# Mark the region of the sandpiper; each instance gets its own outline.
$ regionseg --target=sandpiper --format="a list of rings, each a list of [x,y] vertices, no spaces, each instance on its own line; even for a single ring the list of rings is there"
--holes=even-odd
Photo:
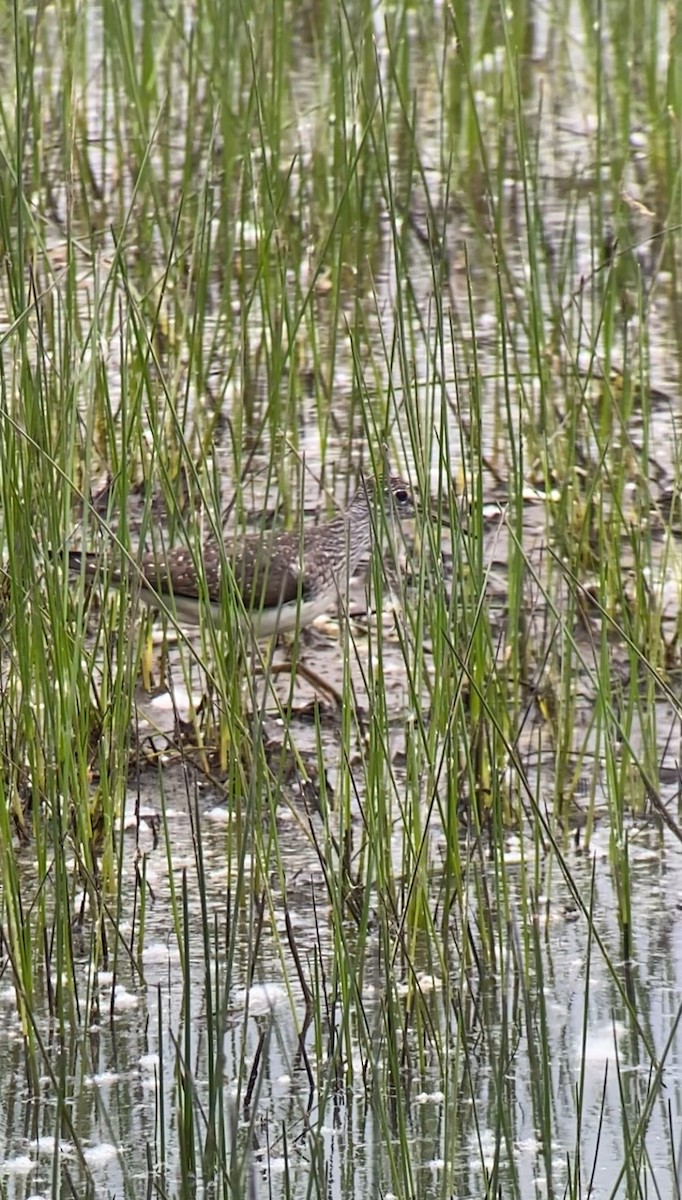
[[[202,607],[207,604],[217,625],[223,618],[223,565],[231,562],[235,583],[257,639],[308,625],[346,595],[348,583],[383,526],[378,507],[383,507],[386,517],[410,518],[416,511],[412,488],[402,477],[391,475],[381,482],[371,478],[364,479],[344,512],[328,522],[294,531],[248,534],[233,549],[212,538],[202,547],[200,571],[192,554],[185,546],[171,549],[163,558],[148,552],[140,558],[135,572],[130,567],[127,578],[139,580],[139,596],[145,604],[168,609],[184,622],[198,624]],[[101,555],[72,550],[69,555],[70,570],[83,570],[87,578],[94,579],[101,569]],[[123,572],[114,570],[107,578],[116,585],[123,583]]]

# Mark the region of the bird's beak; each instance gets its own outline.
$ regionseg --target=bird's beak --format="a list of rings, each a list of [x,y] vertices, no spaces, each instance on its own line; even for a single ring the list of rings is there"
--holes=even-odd
[[[427,503],[424,507],[425,514],[431,523],[441,527],[450,528],[453,523],[451,519],[451,513],[447,496],[444,494],[438,497],[429,497]]]

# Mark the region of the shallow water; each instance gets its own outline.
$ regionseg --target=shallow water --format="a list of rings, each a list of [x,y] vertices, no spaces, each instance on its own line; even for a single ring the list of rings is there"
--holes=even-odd
[[[568,760],[584,787],[562,779],[534,711],[517,746],[540,812],[570,797],[564,857],[590,921],[572,893],[556,856],[522,834],[504,846],[507,911],[484,911],[491,851],[469,849],[468,888],[459,908],[442,916],[444,963],[417,940],[408,958],[387,959],[379,889],[368,943],[357,946],[357,924],[346,918],[344,962],[336,962],[323,849],[340,822],[332,812],[326,826],[289,779],[278,805],[247,838],[240,858],[226,792],[173,767],[141,773],[140,799],[148,813],[125,832],[121,922],[109,931],[109,972],[92,976],[88,921],[74,935],[80,1016],[66,997],[53,1020],[36,1014],[47,1065],[37,1098],[27,1092],[22,1037],[7,959],[0,989],[0,1079],[0,1167],[6,1196],[190,1194],[192,1168],[200,1195],[216,1194],[201,1182],[201,1163],[182,1160],[181,1144],[205,1147],[209,1078],[220,1069],[225,1112],[215,1121],[256,1197],[406,1195],[397,1160],[408,1145],[413,1196],[481,1200],[492,1176],[505,1196],[590,1195],[595,1198],[676,1192],[682,1121],[680,1050],[682,851],[672,833],[643,820],[611,833],[604,810],[606,751],[591,725],[595,679],[588,668],[575,680],[581,741]],[[244,356],[235,282],[216,261],[204,331],[205,381],[230,418],[216,428],[213,448],[224,493],[234,493],[232,418],[246,395],[254,410],[241,426],[245,442],[258,433],[251,465],[257,481],[245,504],[256,514],[264,503],[261,470],[284,431],[305,459],[305,506],[317,508],[315,478],[351,448],[355,466],[367,459],[356,399],[359,373],[378,415],[392,383],[391,437],[406,470],[415,466],[401,437],[406,379],[385,349],[402,337],[395,299],[410,290],[415,323],[408,355],[425,429],[448,430],[449,462],[428,462],[433,488],[443,467],[458,481],[478,436],[489,515],[482,557],[489,571],[485,601],[503,653],[508,586],[507,469],[500,414],[509,414],[513,433],[544,420],[541,387],[568,414],[576,375],[618,367],[626,337],[609,347],[584,335],[598,326],[601,295],[591,293],[611,234],[638,248],[622,260],[640,271],[648,299],[646,354],[655,393],[646,424],[636,396],[625,429],[614,422],[613,446],[640,451],[646,427],[652,502],[674,488],[679,438],[676,281],[654,238],[661,216],[647,189],[647,136],[634,119],[618,182],[626,210],[598,211],[596,179],[611,169],[608,132],[596,123],[594,67],[579,5],[528,5],[520,99],[537,139],[539,193],[529,199],[512,128],[500,18],[482,36],[470,77],[484,145],[491,147],[489,177],[463,178],[471,161],[463,132],[449,144],[443,103],[466,106],[456,81],[455,36],[444,39],[442,6],[407,14],[403,36],[413,61],[421,174],[412,184],[406,244],[397,248],[384,204],[373,207],[365,274],[359,285],[350,265],[341,308],[349,320],[358,301],[365,309],[363,354],[327,323],[324,292],[310,305],[317,341],[300,332],[294,378],[312,376],[334,346],[330,421],[317,421],[310,390],[298,388],[286,432],[263,419],[272,386],[264,313],[254,301]],[[324,51],[305,23],[293,26],[293,105],[281,143],[290,160],[290,207],[307,215],[306,189],[333,90]],[[382,661],[388,699],[392,867],[399,878],[405,858],[404,766],[413,713],[400,641],[386,637]],[[538,357],[528,305],[527,201],[547,262],[536,274],[538,314],[549,312],[561,278],[564,324],[552,359]],[[544,585],[552,568],[546,545],[547,509],[562,497],[546,493],[541,463],[530,462],[522,523],[526,561]],[[662,803],[678,810],[680,719],[672,698],[652,704]],[[660,595],[673,638],[682,588],[679,544],[666,538],[651,565],[651,596]],[[306,663],[340,690],[345,666],[338,638],[315,629],[301,647]],[[446,330],[439,327],[428,233],[429,204],[447,233]],[[425,852],[435,909],[442,893],[448,837],[424,799]],[[623,947],[610,838],[628,839],[632,922],[630,946]],[[299,752],[317,759],[318,731],[309,714],[313,691],[298,679],[293,693],[291,735]],[[88,250],[78,264],[76,289],[86,313],[115,253],[105,227],[95,266]],[[176,713],[163,695],[140,698],[139,735],[153,734],[165,753]],[[87,104],[94,167],[107,174],[96,54],[92,53]],[[99,348],[115,402],[126,354],[115,322]],[[496,934],[495,967],[464,968],[463,947],[489,924]],[[339,775],[339,715],[322,719],[319,740],[330,787]],[[390,6],[372,9],[375,48],[385,85],[391,69]],[[529,631],[543,646],[550,614],[546,592],[529,581]],[[363,683],[371,649],[359,631],[350,667],[362,716],[371,708]],[[185,1068],[198,1129],[181,1137],[176,1071]],[[255,270],[261,232],[237,221],[240,271]],[[399,1015],[404,1062],[387,1059],[384,1025],[388,997]],[[181,389],[192,425],[205,431],[204,396],[190,372]],[[300,1046],[306,1006],[292,946],[322,1003]],[[648,1163],[628,1179],[627,1139],[643,1122]],[[180,888],[187,879],[187,944],[174,926],[170,887]],[[207,922],[201,909],[191,812],[201,831]],[[394,120],[395,182],[406,188],[409,162]],[[604,80],[613,82],[621,68],[614,39],[603,38]],[[143,945],[137,944],[140,916],[135,864],[145,871],[146,909]],[[518,391],[506,406],[502,345],[513,361]],[[623,648],[613,646],[614,693],[631,669]],[[352,796],[354,846],[368,814],[364,795]],[[583,430],[587,467],[600,457],[594,427]],[[267,733],[283,739],[276,704],[267,697]],[[310,245],[295,286],[307,288],[316,246]],[[444,163],[452,150],[456,164],[450,196],[443,195]],[[594,797],[597,814],[588,854],[580,846]],[[595,654],[588,618],[580,645],[589,668]],[[54,270],[63,268],[58,229],[48,239]],[[402,574],[415,563],[414,538],[398,554]],[[90,46],[102,35],[100,9],[91,6]],[[163,269],[168,251],[158,230],[151,250]],[[277,832],[287,894],[268,839]],[[354,586],[352,609],[366,608],[363,577]],[[63,1115],[47,1063],[69,1098]],[[445,537],[445,588],[452,588],[453,567]],[[186,115],[184,89],[179,85],[170,108]],[[607,4],[603,20],[616,29],[620,7]],[[26,896],[38,890],[27,854]],[[68,190],[59,186],[53,199],[64,216]],[[482,420],[471,409],[475,368]],[[290,681],[282,675],[276,693],[288,704]],[[625,500],[635,506],[639,483],[635,472]],[[351,986],[346,1008],[334,968]],[[630,63],[634,85],[644,85],[644,68]],[[560,579],[551,594],[565,600],[568,581]],[[661,17],[659,66],[668,49]],[[247,1105],[246,1090],[254,1063],[256,1087]],[[396,618],[387,606],[383,626],[393,632]],[[178,116],[177,146],[188,132]],[[628,347],[641,332],[633,317]],[[660,1061],[664,1088],[653,1086]],[[634,565],[626,545],[622,568]]]
[[[612,974],[556,867],[537,898],[538,930],[544,946],[542,980],[529,957],[523,970],[520,843],[510,838],[506,851],[511,931],[496,972],[484,978],[461,979],[456,957],[449,981],[421,971],[418,990],[438,1036],[422,1057],[422,1070],[406,1069],[401,1078],[414,1185],[418,1195],[478,1197],[497,1158],[502,1189],[561,1196],[567,1184],[567,1163],[580,1155],[583,1183],[591,1175],[595,1198],[621,1194],[613,1178],[624,1157],[623,1130],[639,1121],[652,1080],[648,1045],[662,1065],[666,1086],[647,1118],[648,1175],[664,1196],[674,1193],[674,1165],[668,1106],[675,1110],[682,1043],[676,1028],[682,969],[678,914],[682,899],[682,854],[668,839],[633,825],[629,835],[634,922],[631,963],[623,962],[607,861],[608,834],[598,828],[589,856],[569,849],[567,864],[616,968]],[[353,1083],[333,1086],[327,1058],[333,1026],[323,1012],[320,1043],[312,1028],[303,1039],[316,1086],[312,1091],[297,1042],[305,1015],[302,994],[284,931],[284,905],[275,888],[272,921],[283,940],[280,947],[264,927],[252,984],[249,980],[254,914],[248,897],[232,942],[235,953],[228,979],[221,951],[218,992],[223,1024],[220,1039],[229,1132],[253,1165],[252,1186],[257,1196],[305,1194],[311,1172],[319,1179],[312,1194],[391,1194],[390,1130],[381,1129],[365,1081],[374,1074],[391,1088],[382,1059],[380,1012],[388,980],[376,938],[366,946],[360,994],[352,1006]],[[162,1121],[167,1152],[165,1181],[171,1195],[181,1194],[172,1046],[179,1046],[198,1097],[207,1101],[209,1062],[206,980],[190,823],[180,788],[169,787],[166,804],[177,884],[186,869],[189,888],[190,959],[185,987],[178,944],[172,930],[166,853],[142,827],[138,833],[154,898],[148,910],[143,958],[134,971],[121,953],[113,1006],[111,976],[88,982],[87,954],[78,968],[82,1002],[90,985],[100,1009],[77,1030],[66,1025],[62,1050],[57,1028],[41,1027],[55,1047],[49,1059],[72,1099],[67,1108],[98,1195],[143,1194]],[[4,1017],[0,1042],[7,1100],[0,1125],[4,1182],[7,1196],[48,1194],[54,1163],[55,1107],[47,1077],[39,1098],[28,1104],[12,989],[6,986],[1,998]],[[320,866],[289,818],[278,831],[287,849],[288,912],[299,954],[309,973],[315,960],[330,980],[334,970]],[[211,934],[224,946],[231,914],[225,888],[225,811],[200,805]],[[80,1190],[86,1179],[65,1128],[59,1152],[63,1180],[68,1173]],[[246,1080],[262,1038],[258,1085],[249,1107],[244,1108]],[[538,1136],[541,1104],[551,1112],[552,1146],[543,1145]],[[542,1021],[550,1061],[539,1063],[531,1049]],[[119,932],[125,939],[135,886],[130,873],[122,880],[129,902]],[[497,1088],[504,1090],[507,1127],[499,1128]],[[408,975],[392,980],[397,996],[408,997]],[[628,989],[640,1026],[638,1035],[623,998]],[[576,1125],[576,1090],[582,1091],[580,1130]],[[125,837],[132,862],[136,836],[132,829]],[[189,1021],[182,998],[192,1005]]]

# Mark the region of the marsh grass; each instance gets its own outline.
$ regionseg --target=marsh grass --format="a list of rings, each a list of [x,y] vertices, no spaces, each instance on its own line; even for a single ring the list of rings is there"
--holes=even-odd
[[[678,835],[670,770],[679,733],[679,511],[670,500],[680,476],[671,393],[650,387],[678,346],[679,234],[674,218],[679,176],[677,30],[664,42],[661,5],[646,4],[636,31],[614,3],[603,6],[608,43],[583,9],[581,81],[596,121],[591,134],[550,149],[566,131],[543,97],[535,71],[533,9],[413,8],[204,6],[191,17],[105,3],[101,8],[13,11],[12,96],[3,89],[0,206],[4,307],[0,362],[3,567],[0,812],[2,967],[12,986],[37,1134],[68,1137],[92,1194],[98,1171],[85,1152],[97,1132],[81,1084],[115,1061],[116,1028],[124,1022],[127,1066],[156,1055],[153,1119],[136,1118],[121,1089],[107,1110],[110,1142],[136,1147],[134,1170],[122,1156],[113,1190],[135,1196],[141,1171],[158,1194],[195,1195],[202,1186],[249,1196],[269,1187],[288,1195],[328,1195],[331,1172],[344,1194],[525,1195],[540,1173],[548,1195],[584,1195],[603,1162],[626,1196],[675,1177],[678,1112],[661,1121],[663,1070],[675,1066],[677,1016],[651,1034],[649,994],[632,972],[645,931],[638,904],[637,836],[652,810]],[[227,574],[224,625],[190,637],[163,613],[168,650],[149,653],[148,624],[135,613],[135,546],[186,543],[198,563],[205,534],[245,527],[260,508],[294,528],[308,507],[332,510],[323,490],[346,497],[357,469],[376,470],[386,453],[440,508],[405,533],[387,528],[367,574],[372,619],[365,632],[344,619],[339,633],[339,714],[315,706],[306,728],[294,679],[283,691],[268,650],[248,645]],[[623,1135],[620,1156],[593,1137],[591,1022],[604,1015],[600,987],[610,998],[617,1069],[604,1075],[600,1120]],[[69,538],[102,548],[101,600],[63,570]],[[170,683],[183,737],[144,725],[141,692]],[[557,79],[577,70],[567,14],[559,9],[550,57]],[[552,1025],[570,1001],[582,1015],[571,1058]],[[606,825],[606,866],[587,871],[569,836],[587,850]],[[160,841],[151,845],[142,813],[151,770]],[[554,935],[559,924],[583,968],[576,987]],[[157,981],[145,950],[165,937],[168,973]],[[206,820],[206,794],[227,808],[224,840]],[[131,585],[112,597],[106,571],[129,562]],[[136,994],[141,1009],[128,1027],[121,1014],[122,986]],[[40,1079],[48,1074],[57,1104],[40,1103]],[[84,1033],[97,1013],[102,1056]],[[282,985],[259,1011],[257,987]],[[522,1154],[531,1132],[539,1146],[530,1166]],[[52,1071],[47,1027],[63,1055]],[[568,1100],[557,1071],[577,1074]],[[333,1160],[329,1126],[344,1130]],[[189,824],[178,846],[178,808]]]

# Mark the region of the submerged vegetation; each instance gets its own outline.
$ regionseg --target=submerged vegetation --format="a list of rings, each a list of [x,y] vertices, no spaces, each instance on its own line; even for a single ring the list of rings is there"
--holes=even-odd
[[[167,7],[105,0],[4,12],[0,213],[3,314],[0,327],[1,726],[0,815],[0,1061],[8,1098],[0,1125],[0,1187],[4,1195],[529,1197],[678,1195],[681,1099],[665,1082],[680,1056],[676,896],[682,889],[679,801],[682,556],[679,490],[681,27],[659,2],[545,5],[200,3]],[[190,630],[135,603],[136,551],[185,544],[198,564],[206,535],[317,520],[348,499],[360,472],[379,472],[386,457],[429,503],[404,533],[389,522],[342,615],[279,646],[252,643],[226,586],[224,622]],[[65,569],[72,546],[102,553],[99,586]],[[122,561],[131,563],[129,587],[110,588],[106,578]]]

